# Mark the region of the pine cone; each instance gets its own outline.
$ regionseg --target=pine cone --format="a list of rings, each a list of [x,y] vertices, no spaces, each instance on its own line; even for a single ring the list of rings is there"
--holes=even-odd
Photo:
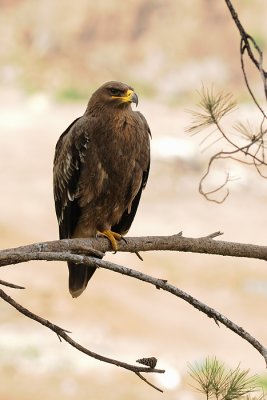
[[[157,363],[157,359],[154,357],[150,357],[146,358],[142,358],[135,361],[137,362],[144,365],[149,366],[151,368],[155,368]]]

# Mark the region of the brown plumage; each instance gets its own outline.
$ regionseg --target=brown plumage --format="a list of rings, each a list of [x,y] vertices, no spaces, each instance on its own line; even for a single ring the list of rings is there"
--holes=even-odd
[[[146,184],[149,172],[150,158],[149,140],[150,130],[145,118],[140,112],[134,112],[131,107],[132,102],[137,104],[138,99],[132,88],[126,84],[111,81],[104,84],[91,96],[86,110],[83,116],[75,120],[63,133],[57,142],[54,161],[54,193],[56,212],[58,220],[60,238],[83,238],[94,237],[100,234],[109,238],[113,249],[117,248],[116,239],[128,232],[136,213],[142,191]],[[84,290],[95,269],[81,264],[69,263],[69,290],[73,297],[78,297]]]

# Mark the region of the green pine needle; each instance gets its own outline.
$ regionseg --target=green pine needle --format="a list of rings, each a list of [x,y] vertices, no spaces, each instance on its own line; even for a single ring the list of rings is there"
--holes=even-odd
[[[205,362],[202,364],[189,365],[190,372],[189,373],[196,383],[196,389],[205,395],[206,399],[227,400],[243,399],[244,400],[251,400],[253,399],[249,396],[260,388],[257,382],[257,376],[253,375],[249,377],[249,370],[242,370],[239,365],[234,369],[227,369],[224,364],[220,362],[214,357],[212,358],[206,358]],[[262,395],[256,398],[259,400],[266,397]]]
[[[192,123],[186,130],[189,134],[193,134],[198,133],[202,130],[212,125],[218,125],[218,124],[222,117],[234,110],[236,107],[236,103],[233,99],[232,94],[220,92],[214,93],[213,86],[209,89],[203,87],[201,92],[199,94],[201,99],[199,105],[200,111],[194,111],[190,110],[192,117]]]

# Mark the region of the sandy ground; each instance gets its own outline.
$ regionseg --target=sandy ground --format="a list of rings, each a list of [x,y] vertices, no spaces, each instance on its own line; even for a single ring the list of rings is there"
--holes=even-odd
[[[135,280],[106,271],[98,270],[86,291],[78,300],[72,300],[67,289],[67,267],[62,263],[35,262],[1,269],[1,278],[28,287],[25,291],[5,290],[26,307],[72,332],[72,337],[94,351],[132,363],[138,358],[153,355],[159,359],[159,367],[167,369],[165,377],[155,376],[150,379],[164,389],[166,399],[194,400],[197,396],[190,386],[187,377],[188,363],[199,361],[209,355],[214,355],[232,367],[238,364],[260,374],[265,374],[264,360],[249,344],[222,326],[218,328],[214,322],[181,300]],[[151,175],[130,235],[167,235],[183,231],[185,236],[194,237],[202,236],[218,230],[224,232],[223,240],[261,244],[265,244],[265,237],[267,217],[265,211],[267,188],[266,182],[244,168],[240,169],[240,180],[231,183],[231,195],[223,205],[208,202],[198,194],[198,184],[208,156],[200,153],[196,139],[186,137],[184,131],[189,116],[181,109],[141,102],[139,108],[147,117],[153,133]],[[0,141],[1,212],[0,219],[1,248],[6,248],[38,241],[57,239],[57,229],[52,192],[52,163],[55,144],[60,134],[72,120],[83,113],[85,105],[57,105],[41,94],[31,98],[25,98],[17,93],[8,92],[1,96]],[[6,303],[1,302],[0,359],[0,399],[10,400],[39,398],[54,399],[94,399],[161,399],[161,395],[129,373],[86,357],[58,340],[56,336],[36,323],[21,316]],[[126,254],[108,255],[106,259],[135,268],[157,277],[163,278],[224,314],[248,331],[263,343],[267,343],[267,327],[265,321],[267,294],[267,271],[265,262],[206,255],[152,252],[143,254],[144,262],[139,261],[136,256]]]

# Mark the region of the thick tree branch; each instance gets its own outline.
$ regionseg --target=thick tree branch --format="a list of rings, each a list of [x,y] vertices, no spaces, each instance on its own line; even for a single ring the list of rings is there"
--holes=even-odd
[[[119,244],[119,252],[133,252],[131,253],[146,251],[175,251],[218,255],[236,257],[254,258],[256,259],[267,260],[267,246],[223,241],[212,239],[223,234],[218,231],[203,237],[195,238],[184,237],[181,232],[177,234],[169,236],[158,236],[136,237],[126,238],[127,242],[121,241]],[[45,253],[52,252],[58,252],[62,253],[67,252],[82,255],[90,255],[102,258],[105,252],[112,251],[108,240],[104,238],[98,238],[94,239],[68,239],[38,243],[0,251],[0,266],[15,264],[32,260],[45,259]]]

